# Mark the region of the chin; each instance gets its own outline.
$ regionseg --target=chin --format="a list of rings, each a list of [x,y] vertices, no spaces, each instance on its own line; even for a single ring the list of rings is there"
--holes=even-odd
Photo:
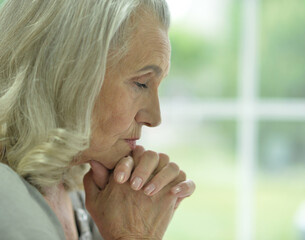
[[[103,165],[103,166],[109,170],[113,170],[118,162],[123,158],[130,155],[131,154],[131,150],[130,149],[123,151],[122,151],[119,153],[107,154],[107,156],[104,156],[106,155],[99,157],[91,159],[94,160],[98,162]]]
[[[103,165],[103,166],[109,170],[113,170],[118,162],[123,158],[130,155],[132,151],[132,149],[128,143],[124,140],[122,141],[118,141],[108,148],[101,151],[101,149],[96,147],[94,149],[90,148],[84,151],[79,158],[75,160],[73,165],[77,165],[87,163],[92,160],[96,161]]]

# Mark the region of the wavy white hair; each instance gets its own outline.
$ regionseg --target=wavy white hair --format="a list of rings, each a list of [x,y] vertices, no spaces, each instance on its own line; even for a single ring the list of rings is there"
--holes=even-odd
[[[83,176],[87,168],[85,164],[71,167],[71,161],[76,158],[82,151],[89,147],[91,122],[91,117],[95,102],[103,83],[107,59],[111,56],[115,58],[122,57],[128,48],[128,41],[132,31],[134,22],[130,20],[137,10],[142,9],[154,15],[167,30],[169,26],[169,12],[165,0],[47,0],[8,0],[3,3],[0,12],[0,156],[0,161],[8,165],[28,181],[42,191],[42,189],[63,182],[68,189],[73,189],[81,185]]]

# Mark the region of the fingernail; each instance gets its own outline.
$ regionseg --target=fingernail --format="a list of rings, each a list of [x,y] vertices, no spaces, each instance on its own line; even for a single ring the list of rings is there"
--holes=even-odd
[[[122,183],[123,183],[125,177],[125,173],[124,172],[120,172],[116,174],[116,178],[117,182]]]
[[[144,192],[146,195],[150,195],[155,189],[156,188],[154,184],[152,184],[148,185],[145,189]]]
[[[172,188],[172,192],[175,194],[176,194],[182,191],[181,187],[179,186],[175,186],[177,187]]]
[[[131,188],[135,190],[139,190],[140,187],[142,182],[142,179],[138,177],[135,177],[133,181],[132,182]]]

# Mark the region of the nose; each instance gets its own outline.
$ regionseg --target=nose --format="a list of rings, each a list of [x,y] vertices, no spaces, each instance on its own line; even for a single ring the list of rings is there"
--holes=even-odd
[[[137,114],[135,118],[136,121],[141,124],[150,127],[155,127],[161,124],[161,117],[159,100],[158,96],[146,100],[145,103],[145,104]]]

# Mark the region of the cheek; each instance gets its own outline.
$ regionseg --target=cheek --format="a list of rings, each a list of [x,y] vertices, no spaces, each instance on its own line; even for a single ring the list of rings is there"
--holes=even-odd
[[[119,94],[114,95],[110,101],[105,101],[104,107],[101,112],[100,127],[103,128],[107,135],[116,135],[124,132],[128,130],[132,124],[137,111],[136,110],[136,105],[133,99],[128,92],[120,91]]]
[[[129,114],[125,112],[121,111],[122,112],[118,111],[110,117],[108,122],[105,124],[107,132],[112,134],[113,135],[119,134],[124,132],[128,130],[132,124],[134,118],[133,114]]]

